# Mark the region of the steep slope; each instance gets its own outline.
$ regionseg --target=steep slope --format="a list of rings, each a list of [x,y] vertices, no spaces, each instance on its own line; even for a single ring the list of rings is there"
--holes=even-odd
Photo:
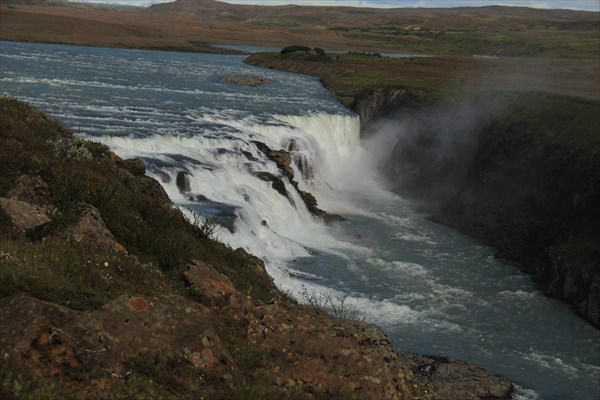
[[[573,305],[576,312],[596,326],[600,325],[600,230],[597,223],[600,217],[600,105],[598,101],[538,92],[524,94],[496,93],[465,100],[458,104],[445,103],[436,107],[414,107],[392,117],[401,131],[383,169],[392,187],[397,193],[420,200],[436,221],[452,226],[498,249],[498,256],[515,262],[536,281],[544,293],[564,300]]]
[[[585,317],[596,326],[600,326],[600,207],[600,102],[539,93],[522,96],[481,131],[471,164],[464,182],[458,185],[456,193],[435,216],[437,220],[456,227],[499,249],[500,256],[516,261],[531,275],[545,293],[565,300],[573,305],[577,313]]]

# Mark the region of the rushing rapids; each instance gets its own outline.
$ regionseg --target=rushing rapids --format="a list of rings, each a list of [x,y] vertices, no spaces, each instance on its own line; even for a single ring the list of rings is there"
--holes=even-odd
[[[378,179],[376,166],[385,143],[361,143],[358,117],[335,102],[316,79],[246,66],[240,57],[9,43],[2,43],[1,94],[22,98],[53,115],[79,135],[106,143],[122,157],[143,157],[149,174],[161,182],[175,204],[187,213],[199,215],[201,220],[213,217],[223,226],[217,238],[235,247],[241,247],[263,258],[279,287],[302,299],[302,292],[331,293],[357,308],[368,320],[381,324],[399,350],[441,354],[468,361],[508,376],[522,387],[514,398],[597,399],[600,382],[600,334],[572,313],[564,304],[542,297],[525,274],[493,258],[493,251],[449,229],[426,220],[412,204],[384,190]],[[270,83],[255,87],[232,86],[218,80],[222,73],[237,75],[249,74],[270,79]],[[322,210],[342,215],[346,219],[329,225],[312,213],[302,192],[312,192]]]

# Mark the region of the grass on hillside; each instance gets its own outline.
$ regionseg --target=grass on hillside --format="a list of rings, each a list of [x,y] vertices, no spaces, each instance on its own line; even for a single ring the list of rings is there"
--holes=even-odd
[[[496,122],[499,127],[509,124],[506,129],[517,124],[522,124],[527,127],[525,132],[539,142],[558,145],[569,149],[573,152],[595,156],[600,155],[600,101],[537,92],[523,96],[509,106],[502,115],[507,119],[500,118]]]
[[[286,54],[272,53],[254,53],[245,60],[249,64],[292,72],[308,74],[319,77],[325,86],[329,88],[341,103],[351,107],[357,95],[364,94],[379,88],[402,88],[425,103],[432,103],[445,98],[461,96],[486,91],[504,91],[511,92],[542,91],[593,99],[600,99],[600,67],[596,60],[580,60],[576,62],[570,60],[556,59],[519,58],[453,57],[421,57],[393,58],[379,57],[365,53],[327,54],[328,58],[318,59],[299,53]]]
[[[75,138],[59,124],[26,104],[12,99],[2,98],[0,102],[0,165],[4,166],[0,179],[0,196],[6,196],[19,176],[24,174],[41,177],[49,186],[53,201],[49,208],[54,221],[54,232],[79,219],[80,203],[85,202],[98,208],[109,229],[130,254],[104,255],[94,249],[83,248],[73,243],[67,246],[38,243],[23,246],[17,241],[6,216],[0,215],[0,247],[2,268],[0,272],[0,294],[5,296],[20,290],[40,298],[83,309],[93,308],[114,297],[118,292],[163,293],[181,293],[182,287],[175,272],[181,263],[193,259],[204,260],[229,277],[239,290],[251,296],[258,303],[269,302],[278,295],[267,282],[268,278],[256,274],[253,259],[207,237],[203,230],[187,222],[179,210],[166,202],[158,183],[144,177],[146,184],[129,184],[118,178],[114,163],[110,158],[108,148],[103,145]]]
[[[146,177],[137,177],[152,185],[128,184],[117,176],[117,170],[105,146],[75,138],[58,123],[25,103],[12,99],[0,98],[0,162],[3,168],[0,177],[0,196],[5,197],[13,187],[16,179],[24,174],[39,176],[48,184],[54,202],[45,208],[54,219],[50,237],[78,218],[82,201],[98,208],[107,225],[119,242],[127,248],[129,254],[105,252],[68,239],[27,242],[13,228],[7,215],[0,210],[0,297],[21,293],[81,310],[95,309],[121,294],[162,295],[189,295],[177,270],[181,262],[191,259],[203,260],[230,278],[236,288],[252,297],[254,303],[260,305],[283,297],[270,283],[270,277],[256,274],[256,260],[242,252],[238,252],[206,236],[206,232],[188,222],[166,197],[155,191],[157,183]],[[220,335],[247,380],[231,385],[199,378],[203,373],[185,362],[167,355],[149,356],[142,354],[130,361],[132,373],[127,380],[94,394],[79,392],[54,380],[41,378],[18,360],[0,359],[0,398],[47,399],[95,398],[108,399],[141,398],[156,399],[171,398],[240,399],[279,399],[281,390],[267,379],[254,379],[255,367],[268,355],[248,344],[244,326],[221,315],[225,327]],[[86,382],[102,371],[92,371],[81,379]]]
[[[395,24],[389,23],[370,27],[350,28],[340,27],[331,29],[350,39],[371,41],[377,48],[392,48],[403,47],[407,53],[420,54],[455,55],[490,55],[540,57],[591,58],[597,58],[599,54],[600,38],[592,32],[555,31],[547,29],[478,30],[474,29],[456,29],[442,30],[422,28],[418,29],[411,29]]]

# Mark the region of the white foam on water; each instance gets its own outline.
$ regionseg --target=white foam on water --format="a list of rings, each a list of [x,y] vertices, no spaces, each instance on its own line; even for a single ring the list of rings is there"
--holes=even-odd
[[[235,110],[220,111],[204,109],[192,119],[207,125],[203,133],[193,136],[158,134],[144,138],[116,136],[105,136],[100,139],[123,157],[143,157],[150,164],[157,161],[162,163],[160,174],[154,173],[174,202],[183,206],[194,206],[194,202],[188,199],[194,195],[202,195],[214,202],[227,204],[236,208],[235,232],[221,231],[219,239],[234,247],[241,247],[283,270],[286,262],[294,258],[310,256],[310,249],[343,256],[347,252],[360,251],[360,246],[336,239],[332,231],[310,213],[295,188],[279,170],[276,164],[258,149],[254,141],[264,142],[274,150],[288,149],[293,142],[292,156],[303,156],[315,173],[314,179],[306,182],[299,166],[294,163],[295,177],[301,187],[312,189],[325,187],[324,193],[334,192],[333,186],[339,183],[339,169],[345,168],[350,158],[359,153],[358,120],[356,116],[348,115],[316,114],[305,116],[277,116],[266,124],[247,114],[241,118]],[[287,196],[282,195],[272,188],[271,183],[256,176],[264,172],[278,177],[284,182]],[[185,170],[189,180],[190,194],[182,193],[176,185],[176,173]],[[292,275],[275,272],[277,285],[285,286],[281,279],[298,279]],[[173,155],[184,156],[184,160],[173,161]],[[224,126],[228,127],[226,134],[216,133]],[[302,125],[303,129],[290,125],[287,121]],[[325,150],[332,146],[336,151]],[[313,132],[322,130],[321,135]]]
[[[528,291],[520,290],[512,291],[506,290],[498,293],[498,296],[502,297],[509,301],[528,299],[530,299],[538,295],[537,293],[533,291]]]
[[[526,389],[518,385],[513,383],[513,386],[514,390],[512,396],[512,400],[543,400],[536,392],[530,389]]]
[[[425,278],[429,275],[429,271],[421,265],[414,263],[399,261],[396,260],[390,261],[374,257],[372,257],[366,260],[372,265],[376,266],[385,270],[396,272],[409,275],[413,277]]]
[[[535,364],[537,368],[546,369],[550,371],[560,370],[564,374],[570,377],[576,378],[581,372],[583,370],[595,372],[595,374],[598,374],[600,367],[587,364],[581,365],[573,365],[564,361],[563,359],[554,354],[548,354],[538,351],[533,350],[527,353],[522,353],[523,358]]]
[[[405,231],[401,231],[403,232],[398,232],[390,237],[391,240],[395,240],[409,242],[424,242],[430,244],[436,244],[436,242],[432,240],[426,235],[417,233],[413,233]]]

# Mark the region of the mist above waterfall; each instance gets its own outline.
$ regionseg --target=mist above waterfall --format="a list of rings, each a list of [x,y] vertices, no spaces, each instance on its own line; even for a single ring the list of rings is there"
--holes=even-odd
[[[423,200],[430,206],[436,206],[450,195],[465,177],[477,144],[477,137],[482,128],[489,123],[505,103],[505,95],[480,95],[475,98],[463,99],[454,98],[434,106],[401,110],[371,125],[365,139],[364,147],[371,157],[378,160],[377,167],[384,177],[385,187],[400,195]]]

